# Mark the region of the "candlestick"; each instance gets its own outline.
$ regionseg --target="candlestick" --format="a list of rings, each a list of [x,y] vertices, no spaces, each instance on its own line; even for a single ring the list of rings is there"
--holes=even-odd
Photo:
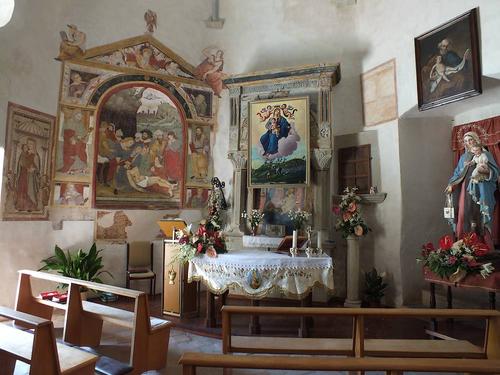
[[[297,230],[294,230],[293,233],[293,235],[292,248],[297,248],[297,239],[298,233],[297,235]]]
[[[317,233],[317,247],[318,249],[322,248],[322,233],[320,229]]]

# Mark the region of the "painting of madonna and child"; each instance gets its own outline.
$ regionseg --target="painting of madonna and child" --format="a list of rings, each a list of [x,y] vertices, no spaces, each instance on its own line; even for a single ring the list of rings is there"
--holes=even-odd
[[[181,116],[175,105],[167,95],[153,87],[126,87],[111,95],[103,105],[98,119],[97,152],[95,184],[95,207],[123,207],[136,208],[141,207],[172,208],[181,207],[184,176],[185,135]]]
[[[306,186],[309,182],[309,101],[307,97],[300,98],[286,98],[275,100],[258,101],[250,103],[249,132],[249,153],[251,170],[248,176],[248,187],[291,186]]]

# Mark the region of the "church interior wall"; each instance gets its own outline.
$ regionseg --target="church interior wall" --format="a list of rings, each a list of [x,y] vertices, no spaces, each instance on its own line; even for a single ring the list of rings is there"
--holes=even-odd
[[[143,30],[142,15],[146,6],[157,11],[161,24],[154,36],[195,66],[200,61],[202,49],[208,45],[218,45],[225,50],[225,72],[235,73],[321,62],[341,62],[342,80],[333,90],[334,148],[367,143],[373,144],[378,160],[373,160],[374,184],[389,196],[382,204],[365,208],[367,219],[374,231],[362,241],[362,269],[374,267],[388,272],[391,285],[385,302],[390,305],[420,303],[420,271],[414,260],[422,243],[437,239],[447,228],[442,217],[443,191],[453,168],[450,141],[451,126],[500,114],[500,105],[484,101],[483,97],[474,98],[475,108],[466,107],[468,100],[418,114],[417,105],[413,38],[418,35],[476,6],[480,6],[482,74],[490,83],[487,93],[495,97],[499,72],[500,51],[495,44],[500,31],[497,15],[500,11],[500,2],[488,0],[462,0],[451,2],[396,0],[358,0],[355,6],[335,7],[330,0],[316,0],[314,5],[298,0],[221,1],[221,16],[226,19],[223,30],[206,29],[203,21],[210,12],[210,3],[196,0],[163,2],[152,0],[146,3],[111,0],[97,2],[91,7],[88,2],[47,0],[40,2],[17,0],[13,19],[0,33],[0,72],[0,147],[4,146],[5,124],[8,100],[56,115],[60,77],[60,62],[54,61],[59,43],[59,30],[68,23],[74,23],[87,33],[87,47],[97,46],[141,34]],[[59,217],[78,221],[64,221],[61,229],[53,229],[61,224],[48,221],[16,222],[0,222],[0,250],[5,271],[4,282],[0,286],[0,305],[12,305],[17,277],[15,270],[22,268],[38,268],[39,260],[51,254],[54,244],[69,248],[88,247],[93,242],[94,230],[90,213],[64,211]],[[396,58],[398,110],[401,119],[369,128],[363,126],[360,81],[360,74],[392,58]],[[214,165],[218,177],[226,183],[226,195],[231,202],[233,171],[227,156],[229,124],[229,95],[225,90],[220,100],[213,151]],[[111,283],[124,284],[123,266],[115,261],[124,245],[108,245],[113,252],[104,262],[116,277]],[[335,283],[339,293],[346,287],[340,266],[345,259],[342,238],[333,234],[336,244],[333,257],[338,257]],[[188,220],[198,220],[201,212],[185,211],[180,214]],[[334,185],[336,158],[332,162],[331,178]],[[422,211],[422,199],[429,208]],[[141,226],[133,228],[139,234]],[[452,115],[446,112],[453,107]]]

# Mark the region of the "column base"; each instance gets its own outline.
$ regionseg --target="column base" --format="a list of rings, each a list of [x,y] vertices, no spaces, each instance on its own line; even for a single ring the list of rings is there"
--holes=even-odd
[[[360,300],[348,300],[346,299],[344,303],[344,307],[361,307],[362,301]]]
[[[242,237],[244,234],[238,226],[235,226],[231,225],[228,229],[224,231],[224,233],[226,236],[233,237]]]

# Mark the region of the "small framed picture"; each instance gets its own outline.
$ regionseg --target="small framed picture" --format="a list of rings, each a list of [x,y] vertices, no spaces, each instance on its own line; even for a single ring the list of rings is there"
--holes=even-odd
[[[284,237],[285,235],[285,225],[266,224],[265,230],[265,234],[268,236],[273,237]]]

